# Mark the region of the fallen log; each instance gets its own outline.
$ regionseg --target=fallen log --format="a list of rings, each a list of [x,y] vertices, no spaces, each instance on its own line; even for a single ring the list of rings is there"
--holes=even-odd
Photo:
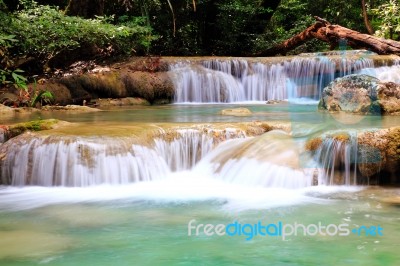
[[[341,41],[346,41],[347,45],[354,49],[366,49],[381,55],[388,54],[400,54],[400,42],[392,40],[376,37],[368,34],[364,34],[339,25],[333,25],[327,21],[319,17],[315,17],[317,23],[315,23],[300,33],[281,43],[255,55],[260,56],[270,56],[280,54],[284,55],[289,51],[314,38],[329,43],[332,50],[336,48]]]

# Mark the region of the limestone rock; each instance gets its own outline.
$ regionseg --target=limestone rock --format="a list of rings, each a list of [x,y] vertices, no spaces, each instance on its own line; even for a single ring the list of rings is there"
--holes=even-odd
[[[86,106],[74,105],[68,105],[66,106],[46,106],[42,107],[41,111],[64,111],[70,113],[80,113],[95,112],[102,111],[99,109]]]
[[[146,100],[142,98],[132,97],[125,97],[127,98],[113,99],[98,99],[95,101],[95,105],[101,107],[121,106],[143,105],[150,105],[150,103]]]
[[[134,97],[138,97],[143,98],[152,103],[158,99],[168,99],[169,102],[171,102],[174,94],[174,87],[172,82],[166,72],[157,72],[153,73],[147,72],[137,71],[135,72],[127,72],[122,75],[122,81],[124,82],[128,95]]]
[[[225,109],[221,111],[221,115],[239,116],[248,116],[252,114],[252,113],[249,109],[245,108],[235,108],[231,109]]]
[[[364,74],[355,74],[336,79],[324,88],[319,105],[319,109],[327,110],[331,112],[337,112],[341,111],[345,112],[361,114],[395,114],[400,111],[400,84],[396,84],[392,82],[382,82],[378,79]]]
[[[5,114],[10,115],[8,114],[13,114],[14,112],[13,108],[6,106],[2,104],[0,104],[0,114]]]

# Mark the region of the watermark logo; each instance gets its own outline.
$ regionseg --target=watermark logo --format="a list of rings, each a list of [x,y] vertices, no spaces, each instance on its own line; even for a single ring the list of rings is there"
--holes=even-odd
[[[284,223],[280,221],[275,223],[263,223],[261,220],[254,224],[248,223],[241,223],[237,221],[227,224],[210,224],[196,223],[196,219],[191,219],[188,224],[188,237],[201,235],[210,236],[218,235],[216,236],[242,236],[247,240],[252,240],[255,236],[268,237],[277,237],[283,240],[290,236],[308,236],[312,237],[317,235],[322,236],[347,236],[351,235],[364,236],[372,236],[374,237],[383,236],[383,229],[380,225],[374,226],[362,226],[351,228],[350,224],[328,224],[326,225],[320,222],[314,224],[290,223]]]

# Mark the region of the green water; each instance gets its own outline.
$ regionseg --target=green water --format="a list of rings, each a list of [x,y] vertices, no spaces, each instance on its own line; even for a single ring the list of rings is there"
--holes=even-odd
[[[87,198],[88,188],[73,190],[50,188],[44,192],[33,188],[23,188],[17,192],[8,187],[0,187],[0,265],[14,266],[19,265],[243,265],[358,265],[367,266],[400,264],[400,210],[397,206],[383,203],[385,198],[399,198],[400,189],[371,188],[359,191],[333,188],[333,193],[324,193],[316,189],[313,193],[294,190],[276,192],[267,188],[235,189],[227,185],[218,188],[218,196],[211,193],[215,187],[213,183],[187,188],[180,182],[170,182],[169,186],[153,184],[152,189],[144,190],[139,186],[140,196],[116,198],[121,192],[112,187],[106,194],[102,190],[95,192],[95,196]],[[188,105],[140,106],[123,109],[119,108],[98,112],[82,114],[50,113],[38,113],[0,118],[0,123],[12,123],[37,119],[56,118],[85,125],[122,125],[142,123],[197,123],[212,122],[281,121],[292,123],[293,134],[306,135],[329,129],[384,127],[399,125],[400,121],[398,117],[361,116],[351,115],[344,118],[316,111],[316,105],[297,105],[280,104],[276,105]],[[314,223],[333,224],[348,223],[351,229],[361,226],[382,226],[383,236],[350,235],[346,236],[289,236],[285,241],[278,237],[256,236],[251,240],[246,240],[244,236],[188,236],[188,222],[195,218],[197,223],[227,224],[237,221],[254,224],[260,221],[267,223]],[[221,109],[247,107],[254,113],[245,117],[223,116],[219,114]]]
[[[146,123],[200,123],[223,122],[278,121],[285,121],[293,124],[304,123],[311,125],[319,124],[326,129],[345,128],[369,128],[374,127],[379,128],[400,125],[400,116],[384,116],[341,114],[332,114],[317,111],[317,106],[314,104],[246,104],[203,104],[201,105],[173,105],[151,106],[136,106],[124,108],[118,108],[104,109],[103,112],[98,112],[75,114],[64,112],[39,112],[0,117],[0,123],[8,124],[39,119],[47,119],[54,118],[70,122],[87,123],[93,124],[106,122],[115,124]],[[220,112],[224,109],[238,108],[241,107],[247,108],[253,113],[248,116],[235,116],[221,115]]]
[[[399,248],[400,226],[400,217],[399,208],[379,202],[383,197],[400,195],[400,190],[390,189],[371,189],[357,192],[308,193],[312,202],[276,208],[247,209],[239,211],[234,208],[228,208],[228,203],[220,200],[163,202],[127,199],[92,203],[57,204],[23,211],[2,211],[0,216],[1,246],[8,245],[3,241],[5,232],[17,234],[18,230],[23,230],[22,236],[15,240],[14,247],[0,250],[0,265],[179,265],[349,265],[373,266],[378,265],[398,265],[400,258]],[[188,222],[195,218],[197,223],[229,224],[236,220],[245,223],[256,223],[260,220],[266,223],[292,223],[297,222],[305,224],[315,223],[332,224],[348,223],[350,227],[380,225],[383,229],[383,236],[350,235],[346,236],[289,236],[284,241],[280,237],[264,236],[255,236],[252,240],[246,241],[244,236],[188,236]],[[42,241],[49,241],[47,245]]]

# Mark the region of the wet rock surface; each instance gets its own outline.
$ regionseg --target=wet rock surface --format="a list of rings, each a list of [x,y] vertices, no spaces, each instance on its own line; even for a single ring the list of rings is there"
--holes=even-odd
[[[324,88],[319,105],[319,109],[334,112],[345,112],[361,114],[399,114],[400,110],[400,85],[392,82],[383,82],[376,78],[362,74],[361,75],[355,74],[336,79]]]
[[[385,129],[374,129],[355,132],[350,130],[346,137],[346,133],[337,133],[327,132],[320,136],[309,139],[305,145],[305,149],[309,152],[313,154],[316,161],[322,164],[325,169],[333,169],[342,178],[333,180],[333,184],[345,184],[343,178],[351,172],[352,175],[357,176],[357,182],[363,184],[384,184],[400,184],[400,127],[393,127]]]

